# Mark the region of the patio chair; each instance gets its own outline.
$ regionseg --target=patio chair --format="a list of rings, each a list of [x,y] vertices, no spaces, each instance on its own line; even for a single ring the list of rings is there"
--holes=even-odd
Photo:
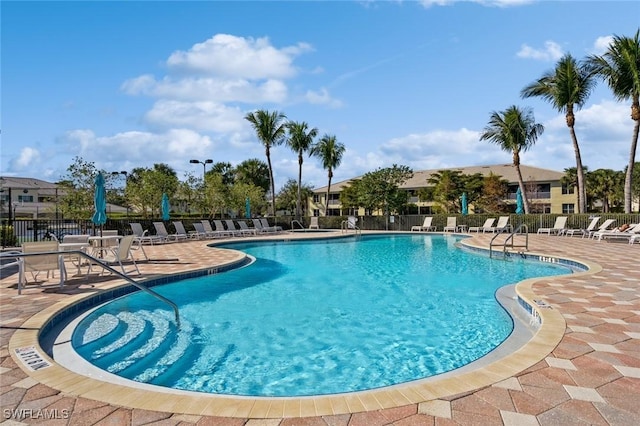
[[[254,228],[249,227],[246,221],[242,220],[238,220],[237,223],[240,229],[240,230],[244,231],[247,235],[256,235],[258,234],[258,230]]]
[[[496,219],[494,218],[487,218],[482,226],[475,226],[469,227],[469,232],[478,232],[482,231],[483,233],[487,231],[488,230],[493,230],[493,225]]]
[[[116,250],[108,254],[101,260],[108,265],[118,264],[122,271],[122,273],[126,275],[127,273],[124,267],[123,262],[130,261],[132,262],[138,275],[141,275],[139,269],[131,252],[131,248],[135,237],[134,235],[127,235],[121,239],[118,246]],[[103,271],[104,274],[104,268]]]
[[[204,229],[207,234],[212,236],[213,237],[221,237],[230,236],[231,234],[226,231],[222,225],[220,221],[220,226],[214,225],[217,228],[215,229],[212,228],[210,220],[205,219],[201,221]]]
[[[19,265],[18,294],[21,294],[21,289],[27,285],[27,273],[31,273],[34,282],[37,282],[37,278],[40,272],[47,272],[47,279],[50,273],[53,278],[56,270],[60,271],[60,284],[63,285],[65,271],[63,257],[57,253],[23,257]],[[59,252],[58,241],[39,241],[37,242],[26,242],[22,243],[22,253],[27,254],[34,253]]]
[[[586,236],[589,238],[592,238],[596,232],[603,232],[609,229],[609,227],[615,223],[616,219],[607,219],[595,230],[590,230]]]
[[[456,232],[457,226],[457,219],[454,215],[454,217],[448,217],[446,226],[443,228],[443,232]]]
[[[134,236],[136,237],[135,240],[137,240],[139,244],[148,244],[152,245],[158,243],[162,243],[167,242],[165,238],[159,235],[149,235],[147,230],[143,230],[141,223],[129,223]]]
[[[562,235],[566,228],[567,216],[558,216],[555,221],[553,227],[549,228],[538,228],[537,232],[538,234],[545,233],[549,235],[554,234],[558,235]]]
[[[598,241],[605,239],[629,239],[634,236],[640,235],[640,224],[630,224],[626,229],[622,230],[618,228],[611,230],[607,230],[595,232],[593,236],[594,240],[597,236]]]
[[[178,241],[182,239],[187,239],[188,237],[187,235],[169,234],[163,222],[152,222],[156,230],[156,234],[164,238],[164,240],[168,242],[173,241]]]
[[[308,228],[309,229],[320,229],[319,226],[319,217],[317,216],[311,216],[310,219],[310,224]]]
[[[267,232],[282,232],[283,230],[284,229],[280,226],[276,226],[278,225],[271,226],[266,218],[260,218],[259,220],[262,226],[266,231]]]
[[[182,222],[183,221],[173,221],[172,223],[176,231],[175,235],[180,239],[192,239],[199,238],[197,234],[193,232],[187,232]]]
[[[411,231],[417,231],[419,232],[424,231],[428,232],[435,231],[436,227],[432,225],[433,216],[426,216],[424,219],[423,224],[421,225],[412,226]]]
[[[215,233],[210,233],[205,230],[204,225],[200,222],[195,222],[191,224],[194,227],[195,231],[191,231],[195,234],[196,234],[198,239],[202,239],[213,238],[214,234]]]
[[[582,228],[566,229],[564,233],[566,237],[567,236],[573,236],[578,233],[584,238],[584,236],[590,234],[595,228],[600,219],[600,217],[593,217],[587,228]]]
[[[251,235],[253,232],[249,230],[244,230],[238,227],[236,227],[235,222],[231,219],[224,220],[228,231],[229,229],[230,233],[231,231],[233,236],[242,236]]]
[[[508,232],[511,231],[512,227],[509,223],[509,216],[500,216],[497,223],[495,227],[491,227],[490,231],[496,233]]]

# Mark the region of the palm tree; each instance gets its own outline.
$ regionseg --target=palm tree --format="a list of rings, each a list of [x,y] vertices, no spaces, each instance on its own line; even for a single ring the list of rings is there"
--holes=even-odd
[[[318,157],[321,160],[323,168],[328,171],[328,183],[325,201],[325,216],[327,215],[331,182],[333,175],[333,170],[340,165],[345,150],[345,146],[337,141],[336,137],[333,135],[324,134],[320,141],[312,146],[310,151],[310,155]]]
[[[270,112],[265,110],[260,110],[246,114],[244,118],[249,121],[256,132],[258,138],[264,146],[268,165],[270,185],[272,214],[275,216],[276,212],[275,199],[275,186],[271,161],[270,156],[270,150],[272,146],[276,146],[282,143],[285,137],[286,131],[284,121],[286,117],[284,114],[277,111]]]
[[[565,113],[566,124],[569,128],[575,153],[578,184],[578,213],[584,213],[586,209],[586,196],[584,172],[577,138],[574,127],[575,123],[575,116],[574,111],[575,107],[582,108],[589,96],[595,84],[593,76],[585,66],[580,66],[570,54],[565,54],[558,62],[554,70],[546,72],[541,78],[527,86],[521,92],[522,97],[540,97],[550,102],[557,111]]]
[[[633,38],[615,36],[606,53],[601,56],[592,55],[587,58],[587,64],[590,70],[600,77],[604,79],[612,91],[616,99],[620,101],[631,99],[631,117],[635,122],[631,145],[630,155],[625,177],[624,190],[624,207],[625,213],[631,213],[632,199],[632,184],[634,163],[640,127],[640,30],[638,30]]]
[[[534,145],[537,139],[544,132],[544,127],[540,124],[535,122],[533,111],[529,108],[520,109],[514,105],[501,112],[492,112],[489,122],[481,135],[480,140],[487,140],[490,142],[498,144],[502,150],[513,153],[513,164],[516,169],[517,173],[520,190],[523,196],[525,214],[529,214],[529,205],[520,168],[520,152],[524,152]]]
[[[313,128],[308,131],[308,124],[305,122],[289,122],[287,126],[289,133],[289,137],[285,143],[291,148],[291,150],[298,154],[298,158],[299,168],[297,189],[296,212],[296,218],[300,219],[301,204],[302,196],[301,192],[302,180],[302,176],[303,154],[311,149],[314,139],[318,133],[318,128]]]

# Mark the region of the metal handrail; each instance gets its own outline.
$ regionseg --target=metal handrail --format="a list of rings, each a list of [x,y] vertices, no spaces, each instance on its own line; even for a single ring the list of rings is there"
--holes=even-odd
[[[306,229],[301,222],[295,219],[291,221],[291,227],[292,231],[294,228],[294,224],[298,224],[300,227],[302,229],[306,231]]]
[[[139,289],[162,301],[171,306],[174,312],[177,326],[180,327],[180,319],[178,307],[175,303],[163,296],[157,293],[140,283],[134,280],[127,275],[122,273],[98,259],[80,250],[70,250],[68,251],[56,251],[33,253],[25,253],[13,252],[9,255],[2,255],[2,257],[15,258],[21,258],[26,257],[56,254],[60,256],[74,255],[78,255],[98,264],[108,271],[122,278]],[[66,272],[60,271],[64,274]]]
[[[506,254],[506,250],[508,245],[508,242],[511,241],[510,248],[519,247],[523,247],[528,251],[528,228],[525,223],[521,223],[518,227],[515,228],[505,240],[503,244],[495,244],[497,246],[503,246],[503,254]],[[514,243],[514,236],[517,234],[521,234],[524,228],[525,240],[525,246],[520,246],[522,245],[516,246]],[[493,236],[490,242],[490,258],[492,258],[492,250],[494,245],[494,240],[502,233],[498,233]]]

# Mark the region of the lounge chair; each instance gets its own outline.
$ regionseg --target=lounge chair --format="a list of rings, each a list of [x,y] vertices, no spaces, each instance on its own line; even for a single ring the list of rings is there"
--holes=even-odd
[[[562,235],[566,228],[566,224],[568,217],[566,216],[558,216],[555,221],[553,227],[549,228],[538,228],[537,232],[538,234],[545,233],[549,235],[554,234],[558,235]]]
[[[205,219],[204,220],[200,220],[206,233],[211,236],[215,238],[216,237],[224,237],[232,235],[226,231],[222,225],[221,221],[220,224],[220,230],[216,224],[216,229],[213,228],[210,221]]]
[[[454,217],[448,217],[446,226],[443,228],[443,232],[456,232],[457,228],[457,219],[454,215]]]
[[[259,220],[263,228],[268,232],[282,232],[283,230],[284,229],[280,226],[276,226],[278,225],[271,226],[266,218],[260,218]]]
[[[588,238],[592,238],[596,232],[603,232],[608,230],[610,226],[614,224],[616,221],[616,219],[606,219],[596,230],[592,230],[588,232],[587,236]]]
[[[222,221],[223,220],[213,220],[214,225],[215,227],[215,231],[219,233],[220,235],[229,236],[234,236],[234,233],[232,229],[226,229]]]
[[[241,229],[237,227],[232,219],[226,219],[224,221],[226,225],[228,231],[232,233],[233,236],[244,236],[249,235],[252,233]]]
[[[213,235],[209,233],[205,230],[204,225],[200,222],[195,222],[191,224],[193,226],[195,230],[190,232],[193,234],[199,239],[202,239],[213,238]]]
[[[509,223],[509,216],[500,216],[497,223],[495,227],[491,227],[490,231],[496,233],[508,232],[511,231],[512,227]]]
[[[181,239],[195,239],[199,238],[199,236],[196,231],[186,231],[186,230],[182,222],[183,221],[174,221],[172,222],[176,231],[176,236]]]
[[[177,241],[186,239],[189,237],[186,235],[181,235],[177,233],[173,234],[169,234],[163,222],[152,222],[156,230],[156,234],[164,238],[168,242],[173,241]]]
[[[121,239],[118,246],[116,250],[112,252],[107,254],[101,261],[107,265],[118,264],[121,269],[123,274],[127,274],[127,273],[122,262],[128,261],[132,262],[138,275],[141,274],[136,263],[134,258],[131,252],[131,248],[134,240],[136,237],[133,235],[127,235]]]
[[[141,223],[129,223],[132,230],[133,234],[136,238],[134,239],[140,244],[148,244],[152,245],[154,244],[167,242],[165,238],[159,235],[149,235],[147,230],[143,230]]]
[[[631,245],[635,243],[636,241],[640,242],[640,234],[634,234],[629,237],[629,244]]]
[[[478,232],[482,231],[484,234],[488,229],[489,231],[493,230],[493,225],[496,219],[494,218],[487,218],[482,226],[477,226],[469,227],[469,232]]]
[[[26,286],[27,282],[26,276],[27,272],[31,274],[35,282],[40,272],[47,272],[48,279],[50,271],[53,278],[56,270],[60,270],[60,285],[64,284],[64,279],[65,273],[63,256],[55,253],[53,254],[46,254],[34,256],[29,256],[23,257],[19,265],[18,295],[21,293],[22,288]],[[22,253],[27,254],[34,253],[59,252],[58,241],[39,241],[37,242],[28,242],[22,243]]]
[[[259,231],[254,228],[250,228],[246,222],[247,221],[242,220],[238,220],[237,222],[239,227],[241,231],[245,232],[246,235],[257,235]]]
[[[313,216],[311,217],[310,218],[310,224],[308,228],[309,229],[320,229],[319,226],[319,217],[317,216]]]
[[[593,217],[587,228],[566,229],[564,233],[565,236],[573,236],[578,233],[584,238],[585,235],[589,235],[595,228],[600,219],[600,217]]]
[[[411,231],[416,231],[421,232],[423,231],[428,232],[435,231],[436,227],[432,225],[433,216],[426,216],[424,219],[423,224],[421,225],[412,226]]]
[[[640,224],[632,224],[626,230],[621,230],[617,228],[613,230],[608,230],[595,232],[593,236],[594,240],[596,237],[599,241],[603,239],[629,239],[633,236],[640,235]]]

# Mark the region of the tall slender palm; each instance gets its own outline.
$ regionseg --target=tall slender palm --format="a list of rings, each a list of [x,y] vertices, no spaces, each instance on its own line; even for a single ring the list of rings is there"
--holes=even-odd
[[[635,121],[628,164],[625,177],[624,190],[624,205],[625,213],[631,213],[632,201],[632,184],[634,163],[640,127],[640,30],[638,30],[633,38],[615,36],[607,51],[601,56],[592,55],[587,58],[587,65],[591,71],[605,80],[617,100],[622,101],[631,99],[631,119]]]
[[[285,123],[286,117],[284,114],[277,111],[270,112],[265,110],[260,110],[246,114],[244,118],[250,122],[256,132],[258,138],[264,146],[268,165],[270,182],[271,200],[272,213],[275,217],[276,212],[275,199],[275,186],[273,174],[273,170],[270,157],[270,151],[271,147],[276,146],[282,143],[285,137],[286,132]]]
[[[333,170],[339,166],[342,160],[342,157],[345,151],[345,146],[341,143],[339,143],[334,135],[325,134],[320,140],[319,142],[313,145],[310,151],[310,155],[318,157],[321,160],[323,168],[328,171],[328,183],[325,201],[325,217],[328,211],[330,188],[333,175]]]
[[[310,150],[313,144],[314,140],[318,133],[318,129],[316,128],[308,129],[308,124],[305,122],[289,122],[287,125],[289,136],[286,143],[290,148],[293,151],[298,154],[298,158],[299,168],[297,189],[296,212],[296,217],[300,219],[302,192],[301,193],[302,178],[303,155]]]
[[[520,152],[524,152],[534,145],[538,137],[543,133],[544,129],[543,125],[535,122],[534,116],[532,110],[528,108],[521,109],[514,105],[501,112],[492,112],[488,124],[481,135],[480,140],[487,140],[500,146],[502,150],[512,152],[513,156],[513,164],[516,169],[517,173],[520,190],[523,196],[525,214],[529,214],[529,203],[527,197],[520,167]]]
[[[593,76],[586,67],[579,64],[570,54],[565,54],[557,63],[554,70],[546,72],[541,78],[522,89],[521,93],[522,97],[540,97],[550,102],[557,111],[565,113],[566,123],[569,129],[573,144],[576,161],[576,166],[578,182],[578,213],[584,213],[586,209],[586,194],[584,173],[579,146],[574,127],[575,123],[574,109],[584,106],[595,84]]]

